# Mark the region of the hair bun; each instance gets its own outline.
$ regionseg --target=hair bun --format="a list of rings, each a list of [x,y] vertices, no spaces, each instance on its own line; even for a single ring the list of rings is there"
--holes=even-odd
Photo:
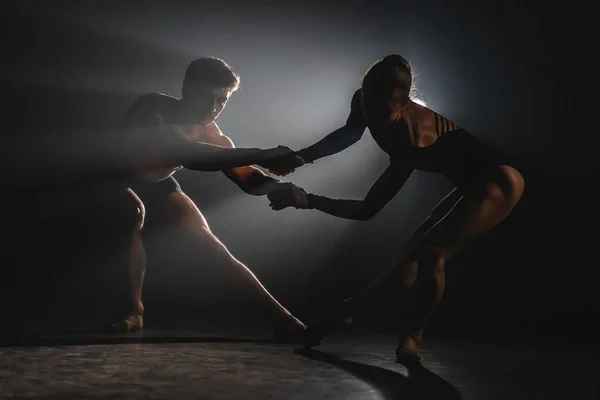
[[[382,62],[386,64],[406,68],[410,70],[410,63],[402,56],[398,54],[390,54],[383,58]]]

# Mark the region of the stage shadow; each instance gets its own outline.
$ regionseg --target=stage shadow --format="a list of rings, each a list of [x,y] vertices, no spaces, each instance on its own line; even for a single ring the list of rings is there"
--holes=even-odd
[[[379,367],[342,359],[338,356],[322,352],[317,350],[297,348],[293,352],[310,359],[327,363],[341,369],[366,382],[379,390],[385,399],[390,400],[460,400],[461,396],[459,391],[448,382],[427,369],[422,365],[409,369],[407,377],[399,373]]]

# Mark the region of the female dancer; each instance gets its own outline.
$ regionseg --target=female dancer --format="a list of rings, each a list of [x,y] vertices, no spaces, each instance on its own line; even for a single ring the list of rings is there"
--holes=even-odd
[[[332,315],[308,326],[309,345],[319,344],[321,338],[350,321],[350,317],[367,298],[384,283],[393,285],[399,289],[409,290],[411,312],[396,350],[397,362],[407,365],[420,362],[419,349],[424,328],[444,292],[444,264],[467,242],[488,231],[507,217],[519,201],[524,191],[524,180],[519,172],[502,159],[501,154],[435,111],[412,100],[411,95],[413,77],[410,63],[400,55],[392,54],[375,63],[364,75],[361,89],[356,91],[351,102],[350,115],[345,126],[333,132],[317,143],[295,153],[303,159],[289,156],[270,166],[271,171],[279,175],[285,175],[302,165],[341,151],[359,140],[367,126],[376,143],[390,156],[390,165],[372,187],[363,200],[349,200],[333,199],[308,193],[297,187],[268,195],[272,209],[279,210],[289,207],[318,210],[340,218],[366,220],[377,214],[398,192],[415,169],[442,174],[457,188],[441,202],[411,237],[404,249],[402,260],[381,276],[360,294],[341,303]]]

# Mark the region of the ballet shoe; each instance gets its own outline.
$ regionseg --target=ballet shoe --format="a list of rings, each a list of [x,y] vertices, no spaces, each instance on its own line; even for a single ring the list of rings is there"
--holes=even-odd
[[[419,353],[423,330],[418,330],[411,333],[403,335],[395,351],[396,357],[396,363],[403,365],[408,368],[417,366],[421,364],[421,357]]]
[[[111,325],[109,329],[112,332],[118,332],[125,333],[135,331],[139,331],[143,329],[143,316],[139,315],[131,315],[126,318]]]

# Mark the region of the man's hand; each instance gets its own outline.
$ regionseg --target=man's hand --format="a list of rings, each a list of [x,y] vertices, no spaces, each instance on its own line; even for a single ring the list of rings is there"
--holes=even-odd
[[[284,176],[294,172],[296,168],[304,165],[305,163],[304,159],[295,153],[290,154],[270,160],[260,165],[266,168],[275,175],[280,176]]]
[[[284,191],[288,191],[292,189],[297,189],[302,190],[302,189],[290,182],[282,182],[278,180],[273,180],[272,178],[268,178],[269,180],[265,183],[258,186],[249,193],[259,195],[270,195],[277,192]]]
[[[288,189],[280,190],[271,193],[267,196],[270,201],[270,207],[274,210],[281,210],[288,207],[292,207],[305,209],[308,208],[308,195],[305,190],[289,182],[285,183],[290,185]]]

